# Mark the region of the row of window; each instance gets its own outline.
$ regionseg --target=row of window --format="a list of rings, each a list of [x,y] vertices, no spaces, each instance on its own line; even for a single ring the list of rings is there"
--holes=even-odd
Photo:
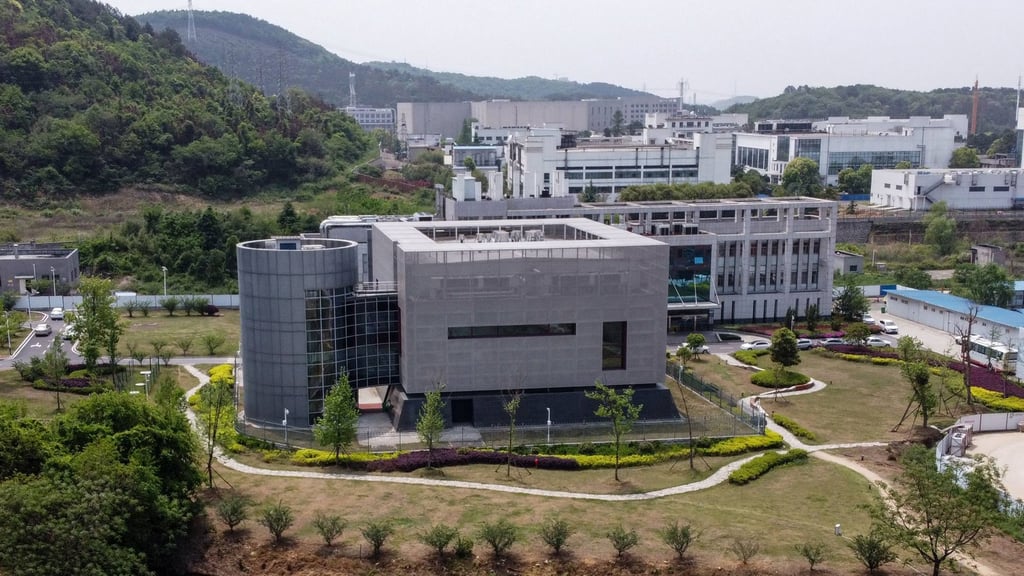
[[[970,186],[968,189],[969,192],[985,192],[988,188],[985,186]],[[993,192],[1008,192],[1011,188],[1008,186],[993,186]]]
[[[538,324],[504,325],[453,327],[448,327],[448,339],[485,338],[524,337],[547,336],[576,335],[576,323],[562,323],[560,324]]]
[[[646,178],[653,179],[670,177],[670,173],[672,178],[695,178],[699,175],[697,169],[650,170],[638,170],[634,168],[626,169],[621,169],[613,170],[609,170],[597,171],[589,170],[585,172],[581,169],[571,169],[566,171],[566,180],[604,179],[633,179]]]

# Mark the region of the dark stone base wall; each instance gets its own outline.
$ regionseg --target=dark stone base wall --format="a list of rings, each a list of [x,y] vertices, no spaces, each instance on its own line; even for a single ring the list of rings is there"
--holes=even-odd
[[[551,409],[552,425],[564,425],[578,423],[595,423],[608,421],[595,415],[597,402],[586,398],[584,389],[550,391],[533,391],[524,393],[517,414],[517,425],[541,426],[547,423],[547,408]],[[481,393],[477,394],[444,394],[444,413],[447,425],[466,425],[479,427],[504,426],[508,424],[508,416],[502,407],[511,397],[498,393]],[[634,387],[633,403],[643,405],[640,418],[644,420],[664,420],[681,418],[675,407],[670,391],[661,384]],[[424,401],[424,396],[406,396],[402,389],[395,387],[387,397],[391,407],[392,422],[397,430],[414,430]],[[471,421],[452,422],[454,404],[466,405],[464,401],[471,403]]]

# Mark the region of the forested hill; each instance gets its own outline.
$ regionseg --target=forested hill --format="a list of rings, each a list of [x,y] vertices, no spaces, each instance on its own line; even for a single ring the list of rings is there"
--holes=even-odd
[[[730,107],[727,112],[747,112],[751,121],[763,119],[821,119],[831,116],[863,117],[868,115],[897,117],[920,116],[940,117],[945,114],[972,114],[972,88],[938,89],[926,92],[896,90],[870,85],[854,85],[828,88],[803,86],[786,88],[782,95]],[[980,88],[979,105],[979,132],[1000,132],[1014,127],[1015,119],[1016,93],[1014,88]]]
[[[202,61],[215,65],[227,74],[238,77],[272,92],[283,86],[298,86],[340,106],[349,104],[349,72],[356,73],[357,99],[359,104],[392,107],[399,101],[456,101],[492,98],[527,99],[567,99],[629,96],[643,93],[603,83],[580,84],[576,82],[529,77],[512,80],[435,72],[397,63],[356,63],[342,58],[280,27],[244,14],[214,11],[193,11],[198,40],[186,44]],[[156,30],[171,28],[186,37],[187,13],[181,10],[152,12],[135,16],[141,22],[147,22]]]
[[[455,73],[432,71],[397,62],[367,62],[366,65],[377,69],[394,71],[432,78],[446,84],[469,91],[487,98],[501,98],[531,100],[570,100],[588,98],[612,98],[634,96],[650,96],[650,94],[603,82],[583,83],[566,80],[547,79],[535,76],[531,76],[514,79],[472,76]]]
[[[374,69],[344,59],[280,27],[244,14],[215,11],[193,11],[198,39],[187,43],[187,47],[202,61],[217,67],[226,74],[256,85],[268,93],[278,93],[282,87],[297,86],[337,106],[347,105],[349,100],[349,72],[356,73],[358,104],[393,107],[397,101],[460,101],[476,98],[473,93],[440,83],[430,78]],[[171,29],[186,38],[187,16],[186,11],[160,11],[135,16],[139,22],[147,23],[157,30]]]
[[[174,31],[158,32],[93,0],[0,0],[0,190],[4,198],[23,201],[38,197],[57,197],[81,192],[102,193],[137,184],[160,184],[213,196],[234,196],[326,178],[366,155],[369,140],[353,120],[319,100],[297,91],[269,98],[249,84],[229,79],[215,68],[196,62]]]

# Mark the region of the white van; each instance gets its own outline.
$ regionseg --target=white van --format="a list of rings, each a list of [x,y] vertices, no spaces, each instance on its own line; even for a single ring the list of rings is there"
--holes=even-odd
[[[899,334],[898,325],[894,321],[887,319],[878,319],[878,324],[882,329],[883,332],[887,334]]]

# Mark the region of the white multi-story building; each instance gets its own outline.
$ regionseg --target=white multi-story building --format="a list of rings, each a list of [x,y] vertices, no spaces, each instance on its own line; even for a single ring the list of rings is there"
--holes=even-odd
[[[538,128],[515,133],[506,145],[505,157],[507,162],[506,182],[513,198],[535,198],[558,197],[583,193],[586,187],[593,186],[594,191],[611,199],[620,191],[629,186],[659,183],[707,182],[726,183],[730,182],[731,136],[726,134],[695,134],[694,139],[671,144],[648,145],[630,142],[628,137],[616,142],[577,146],[575,139],[557,129]]]
[[[820,174],[827,184],[837,184],[839,172],[846,168],[856,168],[863,164],[870,164],[877,169],[889,169],[904,161],[909,162],[915,168],[942,168],[947,167],[954,150],[964,145],[967,132],[967,119],[965,115],[947,115],[940,119],[925,117],[912,117],[908,119],[892,119],[885,117],[871,117],[864,119],[851,119],[844,117],[835,117],[819,122],[758,122],[757,133],[736,133],[735,138],[735,164],[754,170],[778,183],[789,160],[799,157],[809,158],[818,163]]]
[[[915,211],[927,211],[936,202],[945,202],[950,209],[965,210],[999,210],[1024,209],[1024,191],[1019,186],[1024,186],[1024,172],[1020,169],[1000,169],[889,170],[876,170],[872,171],[871,194],[871,204]]]
[[[393,134],[396,129],[395,114],[395,110],[390,108],[377,108],[353,106],[343,108],[344,112],[350,116],[367,132],[377,129],[381,129]]]

